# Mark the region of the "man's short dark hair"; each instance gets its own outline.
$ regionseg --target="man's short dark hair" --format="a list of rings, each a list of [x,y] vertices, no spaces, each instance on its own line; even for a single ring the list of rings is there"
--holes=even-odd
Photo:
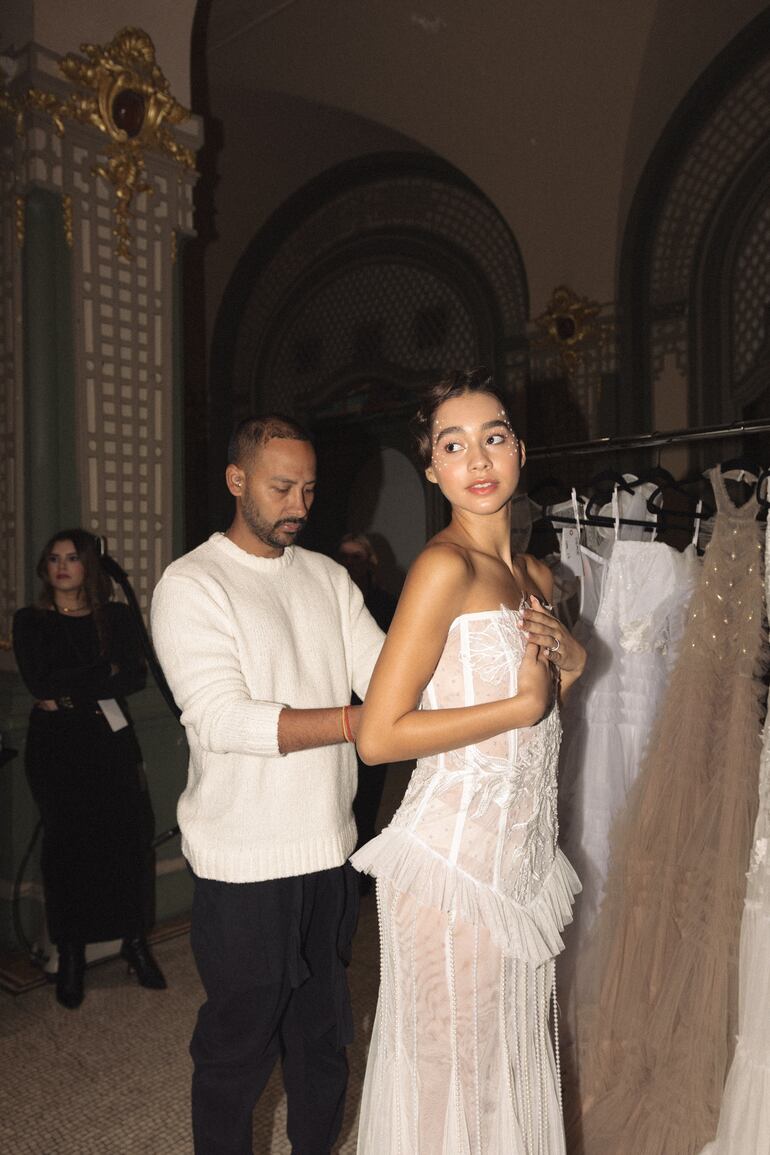
[[[245,418],[235,427],[228,445],[228,463],[243,466],[250,462],[255,451],[273,439],[287,439],[312,443],[312,438],[309,432],[295,420],[277,412],[263,415]]]

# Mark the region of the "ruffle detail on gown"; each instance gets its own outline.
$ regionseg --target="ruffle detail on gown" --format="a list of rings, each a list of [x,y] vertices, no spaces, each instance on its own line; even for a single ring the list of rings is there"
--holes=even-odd
[[[539,965],[560,953],[564,945],[560,933],[571,920],[574,897],[581,889],[580,881],[564,854],[559,849],[538,894],[528,905],[524,906],[483,884],[438,854],[406,828],[392,825],[352,855],[351,862],[357,870],[389,881],[396,890],[413,895],[420,904],[447,912],[454,912],[463,922],[486,926],[493,941],[505,955]]]
[[[758,1061],[748,1048],[739,1042],[734,1057],[727,1089],[729,1094],[721,1113],[718,1138],[703,1149],[700,1155],[765,1155],[768,1149],[768,1137],[770,1133],[770,1065]]]

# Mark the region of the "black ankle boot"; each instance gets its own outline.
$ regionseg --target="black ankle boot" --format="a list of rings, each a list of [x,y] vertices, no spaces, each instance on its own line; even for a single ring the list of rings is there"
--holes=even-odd
[[[136,974],[139,984],[146,988],[159,990],[166,989],[167,983],[157,963],[154,958],[146,941],[142,936],[129,940],[124,940],[119,954],[129,963],[129,970]]]
[[[56,997],[59,1003],[69,1009],[76,1009],[82,1003],[84,996],[85,952],[84,944],[74,943],[61,943],[58,948],[59,956],[58,969],[56,979]]]

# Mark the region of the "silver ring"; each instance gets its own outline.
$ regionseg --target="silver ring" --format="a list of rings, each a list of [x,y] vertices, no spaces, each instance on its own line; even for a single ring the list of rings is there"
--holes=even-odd
[[[559,639],[554,636],[553,645],[549,648],[551,653],[557,653],[561,648],[561,644]]]

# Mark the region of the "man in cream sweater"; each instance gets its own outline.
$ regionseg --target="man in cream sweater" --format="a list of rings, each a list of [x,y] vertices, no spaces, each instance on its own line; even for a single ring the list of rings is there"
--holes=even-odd
[[[316,462],[309,436],[293,420],[270,416],[242,421],[231,442],[225,482],[236,503],[232,526],[168,566],[155,591],[152,608],[153,640],[182,715],[190,750],[188,782],[177,807],[183,850],[195,877],[191,943],[206,995],[190,1045],[194,1064],[192,1104],[195,1155],[251,1155],[252,1110],[278,1058],[282,1059],[288,1111],[287,1128],[294,1155],[328,1155],[340,1129],[347,1078],[345,1051],[352,1025],[344,967],[357,912],[357,887],[345,862],[357,842],[351,806],[356,789],[355,737],[358,708],[346,706],[353,690],[363,699],[383,638],[346,571],[328,558],[294,545],[313,503]]]

